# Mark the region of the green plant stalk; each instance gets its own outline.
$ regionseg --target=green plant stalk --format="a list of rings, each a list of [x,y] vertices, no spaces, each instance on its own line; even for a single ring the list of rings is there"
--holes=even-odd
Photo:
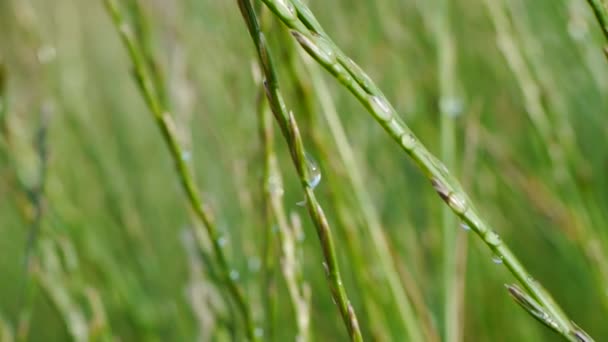
[[[82,342],[87,341],[89,336],[89,329],[86,318],[81,308],[75,300],[68,285],[63,280],[66,275],[61,267],[54,242],[50,238],[40,242],[46,243],[41,249],[44,254],[40,257],[44,261],[35,271],[36,281],[39,285],[44,295],[48,297],[49,301],[62,319],[66,329],[71,336],[73,341]]]
[[[338,151],[338,155],[344,167],[346,177],[352,188],[367,230],[378,257],[379,265],[382,271],[382,275],[386,280],[397,307],[401,321],[412,341],[428,341],[432,338],[427,334],[424,339],[421,328],[411,303],[399,279],[397,270],[390,252],[390,248],[377,212],[370,195],[365,187],[362,175],[355,159],[353,150],[347,138],[339,117],[330,95],[329,89],[315,68],[305,62],[321,105],[321,111],[328,125]]]
[[[450,5],[449,0],[439,0],[437,14],[436,41],[437,47],[439,91],[440,143],[441,148],[440,155],[446,167],[453,170],[455,166],[456,145],[455,132],[455,117],[461,113],[454,112],[458,108],[449,108],[460,104],[452,103],[456,101],[455,78],[455,55],[450,26]],[[442,211],[443,261],[444,330],[443,328],[444,341],[451,342],[461,341],[462,336],[460,328],[462,325],[459,319],[459,304],[464,302],[459,300],[462,295],[459,291],[459,285],[460,281],[457,277],[457,256],[459,252],[457,248],[457,223],[455,218],[448,207],[443,206]]]
[[[516,285],[505,285],[510,295],[515,301],[519,305],[532,316],[540,322],[545,325],[549,328],[559,333],[559,330],[556,330],[555,323],[539,304],[532,298],[531,298]]]
[[[264,36],[260,29],[257,18],[249,0],[238,0],[239,7],[257,51],[262,70],[265,78],[264,84],[269,102],[273,113],[289,146],[291,157],[301,181],[309,214],[316,228],[323,252],[325,270],[332,296],[339,310],[350,337],[354,341],[363,341],[356,314],[349,300],[341,278],[334,244],[329,224],[321,206],[317,200],[313,190],[313,185],[309,183],[310,176],[307,170],[307,163],[304,153],[304,147],[296,121],[292,113],[288,112],[279,89],[276,74],[270,53],[267,48]]]
[[[321,102],[321,112],[328,110],[337,115],[336,110],[328,90],[317,69],[310,67],[310,62],[304,59],[307,69],[296,69],[297,58],[291,58],[289,65],[291,70],[299,88],[299,94],[303,97],[304,107],[308,114],[309,133],[312,144],[322,160],[329,162],[328,167],[332,169],[331,173],[326,174],[324,183],[328,192],[328,201],[333,204],[333,210],[336,214],[337,226],[341,228],[340,237],[345,244],[346,256],[359,293],[361,294],[364,311],[363,321],[369,326],[370,332],[374,339],[385,340],[389,339],[386,312],[393,312],[393,306],[388,307],[380,304],[383,310],[379,310],[378,304],[387,299],[384,293],[376,293],[367,290],[379,286],[378,279],[364,270],[371,270],[373,265],[377,265],[377,259],[365,256],[370,253],[362,242],[370,236],[358,231],[359,220],[352,217],[353,208],[345,203],[350,201],[350,192],[341,184],[342,177],[332,177],[337,174],[346,175],[351,171],[346,169],[338,148],[339,159],[334,158],[335,152],[329,150],[330,143],[318,128],[317,115],[312,92],[325,95],[326,102]],[[293,56],[310,59],[310,57],[300,54],[301,49],[293,44],[290,34],[284,44],[297,47]],[[404,331],[399,331],[396,336],[404,336]],[[317,84],[322,84],[326,88],[319,88]],[[314,78],[322,82],[317,83]],[[345,189],[349,194],[344,194]],[[304,80],[311,82],[306,84]]]
[[[390,340],[388,323],[387,312],[394,312],[381,304],[386,297],[382,291],[365,291],[378,286],[378,281],[369,272],[376,263],[365,255],[367,251],[362,241],[368,238],[356,229],[359,218],[355,219],[352,214],[352,207],[346,204],[350,198],[350,194],[345,196],[341,182],[342,177],[338,176],[346,173],[343,163],[334,157],[335,153],[329,149],[330,143],[325,140],[326,134],[320,134],[320,130],[312,127],[318,127],[315,112],[316,111],[310,88],[314,88],[322,93],[322,89],[317,89],[314,80],[310,83],[302,83],[303,79],[309,80],[303,74],[310,70],[311,79],[320,76],[317,69],[311,68],[307,70],[298,70],[292,75],[297,81],[297,86],[303,88],[298,90],[298,96],[302,96],[310,130],[309,134],[313,147],[319,154],[319,159],[327,161],[326,167],[333,171],[324,173],[325,187],[328,194],[327,202],[332,204],[332,210],[336,215],[339,238],[344,242],[346,255],[357,291],[361,296],[364,310],[362,319],[369,328],[372,339],[383,340]],[[336,111],[327,92],[330,110]],[[289,40],[281,42],[285,45],[294,45],[289,35]],[[295,61],[290,59],[289,68],[296,69]],[[321,111],[325,110],[324,103],[321,103]],[[293,52],[300,53],[300,48]],[[295,53],[293,57],[298,57]]]
[[[608,41],[608,8],[606,4],[605,0],[587,0],[587,1],[593,12],[599,25],[602,32]]]
[[[273,231],[273,186],[271,174],[273,165],[273,153],[274,149],[273,142],[272,119],[270,114],[266,109],[266,103],[263,91],[258,95],[258,106],[257,110],[258,114],[259,132],[263,159],[262,190],[263,222],[265,229],[264,245],[263,249],[264,281],[262,297],[264,301],[265,318],[266,326],[266,337],[270,340],[274,340],[274,325],[276,313],[275,311],[277,290],[276,277],[276,258],[277,256],[275,235]]]
[[[277,233],[281,247],[280,259],[285,280],[296,317],[297,331],[297,336],[296,340],[304,342],[309,341],[310,310],[309,305],[310,300],[307,291],[308,285],[297,276],[301,273],[295,254],[296,246],[294,232],[288,221],[285,209],[282,201],[283,193],[283,187],[277,159],[274,149],[272,130],[272,116],[262,93],[258,105],[258,114],[264,157],[264,175],[263,184],[265,197],[264,202],[269,211],[268,225],[270,229],[268,239],[273,239],[274,234],[272,221],[275,221],[278,227]],[[270,298],[267,304],[267,310],[272,310],[274,298]],[[276,260],[276,253],[272,254],[271,259]],[[276,268],[274,263],[268,267]],[[272,319],[275,313],[270,311]]]
[[[305,108],[310,118],[310,128],[315,126],[315,106],[312,97],[313,92],[318,96],[322,114],[329,127],[333,141],[337,148],[339,159],[343,165],[342,169],[353,192],[364,222],[365,227],[374,247],[373,251],[377,254],[379,263],[383,278],[387,280],[388,287],[404,327],[411,332],[410,337],[414,340],[421,340],[432,341],[435,337],[430,325],[425,328],[426,337],[422,338],[420,324],[416,319],[412,305],[408,296],[407,288],[415,287],[416,283],[411,283],[404,288],[399,279],[396,262],[390,252],[391,248],[383,231],[380,219],[370,195],[366,190],[360,168],[356,162],[352,148],[349,143],[327,86],[318,69],[312,65],[312,60],[300,50],[291,51],[295,44],[290,40],[283,43],[289,50],[288,67],[292,77],[296,83],[298,93],[303,100]],[[319,131],[313,129],[310,135],[311,140],[317,150],[327,157],[326,161],[331,158],[326,151],[325,144]],[[302,59],[305,69],[298,69],[296,64],[297,56]],[[359,238],[350,234],[346,241],[352,241]],[[361,257],[355,257],[351,260],[361,260]],[[404,336],[404,332],[400,332],[398,336]],[[357,267],[364,267],[368,267],[362,264]],[[339,217],[343,215],[341,210]],[[362,278],[361,283],[366,282]],[[421,311],[420,315],[425,315]]]
[[[143,59],[150,71],[150,76],[156,90],[156,94],[162,107],[168,108],[169,106],[165,84],[166,84],[164,76],[159,65],[154,57],[152,37],[150,24],[140,3],[141,0],[128,0],[127,3],[128,9],[133,20],[133,23],[135,38],[139,43]]]
[[[129,26],[123,19],[115,0],[104,0],[105,5],[122,40],[127,49],[132,63],[139,88],[169,149],[176,168],[182,186],[187,195],[190,204],[196,216],[202,223],[206,229],[217,262],[218,262],[223,280],[237,306],[245,327],[247,337],[253,341],[257,340],[254,324],[249,304],[236,283],[230,276],[229,264],[219,241],[219,234],[208,210],[204,205],[201,196],[190,169],[183,157],[183,152],[178,142],[174,123],[168,111],[162,107],[162,103],[155,88],[153,78],[149,75],[149,71],[146,67],[147,64]]]
[[[371,79],[328,38],[308,8],[298,0],[262,0],[283,23],[293,30],[292,34],[309,54],[345,86],[368,110],[376,120],[413,160],[418,167],[429,180],[438,194],[454,213],[476,233],[494,254],[500,258],[504,264],[535,300],[541,304],[557,323],[560,333],[566,338],[574,342],[575,326],[544,288],[534,279],[493,229],[483,220],[459,184],[451,175],[445,166],[434,157],[396,114],[395,110]]]

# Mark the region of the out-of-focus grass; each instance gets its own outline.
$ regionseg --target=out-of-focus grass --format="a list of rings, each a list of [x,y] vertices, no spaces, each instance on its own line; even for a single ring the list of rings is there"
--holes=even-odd
[[[233,330],[242,338],[243,328],[213,279],[213,257],[188,252],[182,241],[193,225],[169,155],[133,81],[129,60],[100,1],[0,1],[0,62],[6,83],[0,96],[6,110],[0,110],[0,252],[0,336],[22,336],[26,329],[30,340],[62,340],[80,336],[80,329],[91,339],[182,340],[228,338]],[[536,92],[516,74],[496,34],[498,26],[483,0],[451,2],[450,24],[456,56],[456,94],[464,107],[455,121],[456,153],[452,167],[484,214],[539,281],[545,285],[570,316],[599,342],[608,336],[603,317],[608,313],[607,275],[608,169],[606,101],[608,66],[602,51],[603,38],[585,1],[489,1],[506,19],[507,29],[525,68]],[[262,328],[266,326],[261,295],[264,235],[261,183],[263,160],[258,134],[256,99],[259,89],[251,70],[256,57],[235,1],[140,1],[151,28],[152,50],[160,62],[180,136],[225,243],[225,250]],[[435,3],[424,1],[312,1],[310,6],[333,39],[375,79],[407,123],[437,156],[441,151]],[[331,79],[324,77],[353,149],[358,166],[397,261],[410,275],[432,317],[433,329],[441,333],[444,321],[442,205],[408,160],[354,100]],[[358,313],[364,337],[398,339],[403,331],[364,228],[365,224],[333,142],[314,93],[312,120],[288,68],[284,34],[278,22],[273,22],[269,37],[286,101],[302,125],[304,140],[315,134],[323,135],[324,152],[308,143],[324,174],[316,193],[331,222],[346,289]],[[502,284],[514,281],[475,238],[469,241],[465,276],[464,340],[553,340],[556,336],[527,316],[508,296]],[[346,335],[327,286],[318,241],[304,209],[296,205],[303,196],[286,148],[277,134],[275,143],[283,177],[285,210],[301,215],[305,239],[299,243],[302,276],[312,289],[310,337],[319,340],[345,339]],[[292,339],[297,328],[284,279],[277,274],[275,340]],[[39,158],[36,143],[43,108],[49,108],[47,178],[43,189],[39,189]],[[28,268],[24,267],[28,235],[36,217],[31,193],[42,192],[42,219]],[[547,115],[554,138],[550,142],[532,125],[530,101],[537,103]],[[356,250],[364,264],[357,263],[346,247],[354,229],[364,247]]]

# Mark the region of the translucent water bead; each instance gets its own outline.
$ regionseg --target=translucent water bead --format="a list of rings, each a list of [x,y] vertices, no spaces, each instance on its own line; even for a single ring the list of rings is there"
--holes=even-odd
[[[322,174],[321,176],[321,171],[316,161],[309,153],[305,152],[304,154],[307,174],[306,179],[307,186],[314,190],[317,187],[321,180]]]

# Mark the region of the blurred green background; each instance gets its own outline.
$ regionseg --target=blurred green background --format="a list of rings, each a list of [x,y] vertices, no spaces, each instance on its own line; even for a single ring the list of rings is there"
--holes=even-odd
[[[175,341],[244,339],[241,324],[212,274],[214,259],[198,252],[190,232],[195,225],[166,146],[133,80],[129,58],[100,0],[2,0],[0,6],[0,340],[60,341],[64,340]],[[335,42],[375,80],[405,121],[430,150],[440,156],[440,104],[448,101],[455,125],[455,156],[451,168],[482,213],[529,270],[554,296],[571,318],[599,342],[608,339],[608,248],[608,141],[608,62],[601,49],[604,42],[589,8],[584,0],[467,0],[450,2],[450,35],[454,51],[453,94],[446,100],[440,91],[437,27],[440,2],[419,0],[333,1],[310,0],[310,7]],[[258,90],[255,52],[235,1],[185,0],[139,1],[150,30],[149,45],[163,74],[179,137],[225,243],[224,248],[260,326],[273,326],[274,341],[294,340],[296,319],[284,281],[277,273],[277,319],[266,323],[263,307],[263,242],[262,159],[256,112]],[[381,222],[408,293],[417,292],[430,329],[440,336],[444,325],[442,203],[417,169],[348,92],[317,66],[323,76],[354,151],[357,163]],[[318,161],[323,177],[316,191],[332,226],[342,273],[365,337],[370,340],[401,340],[405,339],[384,282],[360,284],[361,273],[377,280],[376,261],[359,211],[314,90],[304,96],[297,90],[289,64],[296,49],[280,23],[264,13],[287,104],[300,121],[308,151]],[[459,315],[463,341],[550,341],[560,339],[512,302],[503,284],[515,282],[477,237],[454,224],[459,247],[467,256],[459,258],[464,282],[463,307]],[[347,335],[326,283],[319,244],[306,210],[296,204],[304,197],[283,140],[275,129],[277,153],[284,182],[284,208],[301,219],[303,234],[297,239],[298,261],[311,292],[310,333],[314,341],[346,340]],[[375,301],[374,311],[364,301]]]

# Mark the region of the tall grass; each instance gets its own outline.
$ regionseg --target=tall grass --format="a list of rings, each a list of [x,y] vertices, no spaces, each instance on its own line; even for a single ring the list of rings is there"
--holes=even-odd
[[[0,1],[0,232],[0,271],[6,281],[0,282],[0,340],[283,340],[538,341],[543,340],[600,341],[608,335],[603,318],[608,311],[607,196],[606,173],[608,124],[605,114],[608,67],[604,53],[606,8],[601,1],[564,0],[514,1],[306,1],[297,0],[229,1],[71,1]]]

